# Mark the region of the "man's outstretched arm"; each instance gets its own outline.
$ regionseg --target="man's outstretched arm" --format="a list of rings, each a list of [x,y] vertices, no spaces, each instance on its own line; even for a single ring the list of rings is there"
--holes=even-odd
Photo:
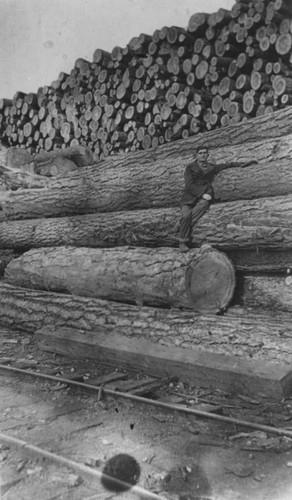
[[[221,172],[219,171],[225,170],[231,168],[242,168],[247,167],[253,164],[258,164],[258,161],[256,160],[250,160],[252,161],[244,162],[230,162],[222,164],[217,164],[215,165],[215,169],[216,173]]]

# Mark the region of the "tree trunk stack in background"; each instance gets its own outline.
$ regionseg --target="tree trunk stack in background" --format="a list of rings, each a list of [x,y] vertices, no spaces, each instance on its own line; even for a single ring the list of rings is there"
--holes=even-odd
[[[169,27],[132,39],[126,48],[115,47],[111,53],[96,49],[91,63],[78,58],[70,74],[61,73],[56,81],[34,94],[17,93],[11,101],[0,100],[0,125],[3,145],[19,146],[30,153],[86,146],[95,153],[95,162],[47,179],[45,187],[0,191],[0,237],[2,281],[0,285],[0,323],[33,331],[50,324],[77,328],[86,331],[146,338],[164,345],[203,349],[214,352],[291,364],[292,256],[292,22],[287,1],[240,0],[228,11],[221,9],[215,14],[194,14],[187,28]],[[179,208],[184,169],[193,157],[195,148],[202,145],[209,147],[211,160],[223,166],[228,162],[258,162],[247,167],[239,166],[220,171],[214,182],[215,202],[193,227],[191,252],[179,254],[176,226],[180,216]],[[229,308],[207,313],[198,313],[188,297],[187,278],[203,244],[211,244],[215,252],[227,254],[236,272],[235,293]],[[54,350],[54,334],[48,340]]]
[[[131,39],[125,48],[115,47],[110,53],[100,49],[95,49],[92,62],[78,58],[70,74],[61,72],[56,80],[32,93],[17,92],[12,100],[0,99],[0,134],[5,144],[10,146],[19,145],[26,148],[31,152],[48,151],[68,146],[87,145],[100,160],[112,154],[153,148],[165,143],[223,126],[268,114],[275,110],[292,104],[292,29],[291,8],[289,0],[238,0],[231,11],[220,9],[214,14],[193,14],[186,29],[174,26],[158,29],[152,35],[142,34]]]

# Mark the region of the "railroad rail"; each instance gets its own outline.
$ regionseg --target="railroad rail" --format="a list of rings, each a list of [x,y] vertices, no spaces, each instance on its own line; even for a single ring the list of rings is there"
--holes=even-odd
[[[226,416],[194,409],[186,405],[178,404],[173,404],[157,400],[136,395],[131,392],[124,392],[120,390],[115,390],[104,387],[106,384],[97,385],[80,382],[61,377],[54,376],[30,371],[4,365],[0,365],[0,370],[4,370],[11,373],[26,375],[59,383],[97,393],[98,400],[102,400],[103,394],[118,398],[122,398],[144,404],[173,411],[180,412],[196,416],[242,426],[281,436],[292,438],[292,431],[290,430],[273,427]],[[156,389],[170,380],[161,379],[159,384],[156,383]],[[144,387],[144,393],[150,393],[152,389],[148,386]],[[152,380],[148,383],[153,385]],[[109,379],[107,383],[111,383]]]
[[[84,381],[84,376],[73,374],[74,381],[69,377],[51,375],[26,369],[0,364],[0,372],[13,380],[13,376],[21,377],[22,383],[27,379],[36,380],[55,384],[64,389],[70,388],[79,390],[76,396],[81,394],[88,395],[96,395],[96,401],[98,405],[108,401],[123,400],[131,402],[137,407],[144,405],[168,412],[167,415],[177,413],[225,423],[236,429],[240,426],[265,432],[265,433],[282,437],[292,438],[292,431],[288,429],[275,427],[206,411],[199,410],[192,407],[191,395],[182,395],[182,401],[178,403],[165,402],[165,392],[169,392],[170,379],[138,378],[139,374],[131,372],[119,372],[115,370],[87,382]],[[94,468],[74,459],[69,451],[69,458],[65,456],[68,452],[62,442],[61,451],[49,440],[36,445],[31,443],[31,439],[19,439],[22,435],[17,437],[0,432],[0,445],[10,447],[23,454],[42,460],[60,467],[66,467],[82,477],[98,485],[105,479],[112,483],[115,492],[128,490],[136,498],[167,500],[178,497],[154,491],[149,491],[145,488],[108,476],[103,470]],[[81,497],[94,500],[112,498],[106,494],[98,494],[88,497]],[[205,494],[200,497],[205,500],[213,500],[213,496]],[[78,429],[81,440],[85,438],[81,431],[84,427]],[[97,428],[100,423],[95,421],[90,427]],[[17,429],[19,424],[7,428],[7,430]],[[60,399],[65,401],[66,394],[62,392]],[[99,431],[95,437],[99,439]],[[178,381],[173,381],[174,386]],[[23,427],[25,422],[20,422]],[[57,441],[62,438],[57,436]],[[69,442],[72,447],[71,437]],[[175,390],[171,391],[175,395]],[[158,393],[162,392],[162,396]]]

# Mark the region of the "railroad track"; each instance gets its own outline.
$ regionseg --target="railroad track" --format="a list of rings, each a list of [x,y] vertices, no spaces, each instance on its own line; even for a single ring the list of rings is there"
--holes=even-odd
[[[155,391],[162,388],[173,380],[173,378],[162,379],[151,377],[134,378],[132,374],[115,370],[105,375],[102,375],[89,383],[85,383],[82,376],[77,376],[71,378],[58,377],[39,372],[38,373],[0,364],[0,369],[11,373],[43,379],[61,384],[65,387],[72,387],[82,389],[88,392],[92,392],[97,394],[97,401],[101,401],[104,395],[108,395],[112,397],[122,398],[140,403],[162,408],[172,411],[177,411],[228,423],[240,425],[250,428],[256,429],[282,436],[286,436],[292,439],[292,430],[287,429],[283,429],[235,418],[224,416],[211,411],[210,412],[195,409],[190,406],[188,395],[183,395],[179,397],[177,402],[173,404],[173,398],[161,397],[155,397]],[[151,395],[152,397],[145,397]]]
[[[162,489],[168,484],[162,474],[154,485],[149,478],[148,473],[152,466],[152,456],[147,457],[146,463],[138,457],[137,465],[143,472],[138,485],[130,476],[130,489],[124,494],[126,485],[115,483],[111,491],[103,487],[107,461],[128,451],[126,460],[138,456],[136,445],[140,438],[123,437],[143,418],[161,419],[162,429],[168,428],[169,433],[175,433],[173,426],[179,423],[184,426],[188,418],[197,417],[203,426],[209,421],[230,426],[230,431],[244,427],[246,431],[256,429],[274,436],[292,438],[292,429],[275,427],[224,415],[216,404],[208,404],[208,411],[204,411],[196,404],[201,400],[194,395],[174,391],[177,381],[142,376],[138,374],[108,368],[107,373],[99,375],[92,374],[81,375],[74,372],[70,375],[58,376],[39,371],[40,363],[33,367],[18,360],[14,362],[8,357],[5,364],[0,362],[1,381],[0,385],[1,409],[13,408],[10,419],[0,416],[0,453],[13,453],[10,461],[19,472],[20,481],[15,483],[16,479],[4,474],[4,484],[0,485],[1,499],[13,500],[20,498],[39,499],[35,483],[40,480],[54,485],[51,495],[42,496],[42,500],[65,499],[92,500],[116,498],[117,494],[124,498],[181,499],[178,494]],[[201,444],[229,448],[231,443],[209,439],[205,436]],[[208,487],[204,482],[200,499],[214,499]],[[63,483],[54,479],[65,466],[67,472],[63,476]],[[122,439],[116,437],[115,427],[127,426],[127,432],[119,429]],[[18,496],[21,489],[29,491],[28,496]],[[157,437],[149,432],[151,446]],[[193,427],[191,432],[196,434],[197,430]],[[22,470],[26,471],[26,475],[21,475]],[[44,468],[44,463],[52,464]]]
[[[73,459],[78,453],[78,441],[84,437],[88,431],[97,431],[103,424],[100,417],[96,418],[97,408],[103,413],[108,410],[104,392],[114,395],[122,388],[129,395],[149,394],[162,386],[167,381],[143,377],[123,372],[111,371],[105,375],[101,375],[89,383],[84,383],[84,376],[74,375],[70,378],[59,377],[40,372],[2,364],[0,368],[3,382],[3,375],[5,382],[0,389],[0,395],[2,390],[2,409],[13,409],[10,419],[0,418],[0,431],[0,449],[5,451],[5,446],[16,450],[18,460],[20,452],[22,459],[22,463],[27,463],[29,457],[33,457],[34,462],[38,463],[45,459],[55,467],[66,467],[75,473],[67,474],[69,481],[77,482],[72,487],[80,489],[79,483],[85,479],[96,486],[87,487],[99,492],[92,494],[78,492],[76,498],[112,498],[113,494],[125,492],[128,487],[130,498],[160,499],[169,498],[147,490],[135,483],[135,477],[128,476],[124,478],[118,476],[110,480],[104,469],[107,462],[93,459],[84,461]],[[53,397],[49,403],[44,406],[44,400],[38,402],[33,398],[32,405],[29,398],[24,399],[15,394],[15,387],[27,384],[35,386],[44,383],[50,385],[53,390],[53,394],[57,394],[61,397]],[[9,490],[15,490],[13,498],[19,498],[17,490],[18,484],[16,479],[8,478],[0,487],[0,498],[8,498]],[[82,418],[86,404],[80,404],[80,392],[74,393],[72,402],[72,392],[67,394],[68,387],[80,390],[84,393],[96,394],[96,398],[90,397],[90,405],[87,409],[87,419]],[[59,421],[58,425],[48,431],[48,439],[38,438],[45,435],[49,424]],[[63,487],[61,492],[48,498],[67,498]],[[108,441],[103,438],[101,448],[107,449]],[[37,429],[35,438],[31,436],[30,429]],[[134,460],[134,458],[124,454],[124,460]],[[39,466],[34,463],[33,469],[38,470]],[[101,486],[106,484],[107,478],[109,489]],[[6,402],[7,395],[10,400],[10,406]],[[58,400],[58,404],[53,404],[52,399]],[[68,498],[75,498],[70,491]],[[14,388],[9,386],[14,379]],[[16,365],[22,364],[17,360]],[[50,391],[47,386],[46,394]],[[25,481],[22,476],[20,482]],[[68,438],[70,443],[68,450]],[[17,378],[11,376],[16,374]]]

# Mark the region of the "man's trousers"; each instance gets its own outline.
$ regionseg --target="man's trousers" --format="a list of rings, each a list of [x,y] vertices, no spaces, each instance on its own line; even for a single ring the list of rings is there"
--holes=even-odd
[[[210,205],[209,201],[202,199],[194,205],[190,204],[184,205],[181,208],[182,212],[182,216],[180,221],[179,240],[182,243],[189,243],[191,240],[192,225],[196,223],[208,209]]]

